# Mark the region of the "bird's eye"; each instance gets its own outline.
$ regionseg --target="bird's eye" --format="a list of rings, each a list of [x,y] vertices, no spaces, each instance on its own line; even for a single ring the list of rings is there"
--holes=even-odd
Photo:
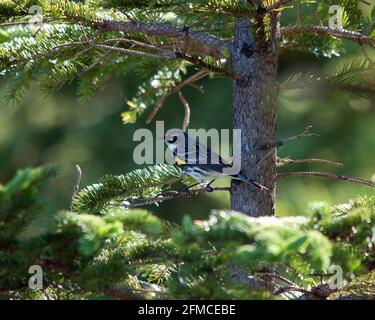
[[[177,140],[177,136],[173,136],[172,138],[167,141],[170,143],[175,143]]]

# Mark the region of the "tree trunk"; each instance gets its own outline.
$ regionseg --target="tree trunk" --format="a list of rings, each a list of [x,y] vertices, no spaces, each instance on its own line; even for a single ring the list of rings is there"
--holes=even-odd
[[[263,34],[258,27],[258,40],[254,41],[248,20],[242,18],[236,20],[236,30],[232,55],[233,71],[251,80],[246,84],[233,80],[233,129],[241,129],[241,173],[259,182],[267,187],[270,191],[261,191],[251,185],[232,180],[231,195],[231,209],[246,213],[251,216],[275,215],[275,199],[276,151],[264,146],[276,139],[276,104],[277,94],[275,86],[278,56],[277,51],[279,35],[279,17],[277,13],[271,16],[271,37],[266,41],[261,39]]]

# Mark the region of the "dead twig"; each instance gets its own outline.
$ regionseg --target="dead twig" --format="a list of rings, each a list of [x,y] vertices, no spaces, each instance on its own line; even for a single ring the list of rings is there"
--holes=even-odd
[[[54,52],[62,50],[60,49],[65,49],[74,48],[78,46],[88,46],[92,48],[106,49],[107,50],[120,52],[125,54],[138,56],[143,57],[153,58],[167,60],[174,59],[173,54],[173,52],[164,53],[157,54],[134,50],[107,45],[102,43],[95,43],[91,42],[87,43],[86,41],[80,41],[78,42],[72,42],[56,46],[52,49],[53,51]]]
[[[121,38],[116,38],[112,39],[107,39],[102,43],[123,42],[129,43],[136,47],[136,46],[148,49],[162,52],[168,55],[168,54],[172,54],[172,52],[163,48],[159,47],[155,45],[142,42],[131,39]]]
[[[291,291],[296,291],[301,292],[306,294],[310,292],[309,291],[299,286],[290,280],[278,274],[267,272],[258,271],[259,274],[260,272],[260,276],[263,280],[263,277],[272,278],[279,280],[286,283],[288,285],[286,286],[281,286],[276,288],[273,292],[273,294],[277,296],[282,294],[283,293]]]
[[[158,54],[139,51],[123,48],[118,47],[110,46],[104,44],[90,43],[89,45],[92,47],[96,48],[100,48],[119,52],[126,54],[143,57],[168,60],[174,59],[173,55],[170,53],[162,53]]]
[[[290,280],[280,275],[273,273],[268,272],[264,272],[258,271],[262,276],[265,276],[277,279],[282,281],[292,286],[297,287],[298,287],[297,285]]]
[[[259,145],[259,148],[262,149],[276,148],[280,147],[286,143],[289,142],[296,140],[302,139],[308,137],[312,137],[319,136],[319,134],[316,134],[311,132],[312,126],[310,125],[306,127],[302,133],[297,135],[286,138],[263,143]]]
[[[330,295],[338,290],[339,289],[331,289],[329,284],[325,283],[321,283],[313,287],[310,291],[299,297],[299,300],[315,300],[317,299],[322,300],[326,300]]]
[[[329,160],[323,159],[318,159],[314,158],[308,159],[299,159],[295,160],[288,158],[277,158],[277,166],[279,167],[284,166],[290,164],[294,164],[313,163],[317,163],[331,165],[338,167],[342,167],[344,166],[343,163]]]
[[[342,180],[355,183],[362,184],[372,187],[374,187],[374,183],[372,181],[365,179],[353,176],[344,175],[340,175],[331,173],[321,172],[312,172],[308,171],[306,172],[294,172],[278,173],[276,178],[281,178],[297,176],[318,177],[323,177],[336,180]]]
[[[204,89],[203,86],[199,86],[193,83],[192,83],[188,85],[194,88],[198,91],[203,94],[204,93]]]
[[[178,93],[184,86],[189,85],[199,80],[208,75],[208,72],[205,70],[201,70],[190,77],[182,81],[174,87],[169,90],[169,91],[159,98],[159,99],[156,103],[153,109],[146,120],[147,124],[151,122],[153,120],[157,113],[164,104],[167,98],[173,94]]]
[[[274,149],[280,147],[286,143],[289,142],[296,140],[302,139],[308,137],[320,136],[318,134],[312,133],[311,132],[312,126],[310,125],[305,128],[305,129],[302,133],[291,137],[286,138],[268,142],[260,144],[259,147],[262,150],[266,150],[270,149],[263,158],[262,158],[257,162],[257,166],[263,162],[267,159],[274,153]]]
[[[241,267],[237,265],[232,265],[228,270],[233,281],[237,282],[250,287],[270,291],[268,292],[273,293],[276,289],[276,287],[272,281],[266,280],[261,277],[256,276],[249,274],[249,272]]]
[[[310,125],[305,128],[305,129],[302,133],[294,136],[283,139],[278,140],[277,139],[276,144],[278,147],[281,146],[286,143],[289,142],[296,140],[302,139],[308,137],[315,137],[320,135],[311,132],[312,126]]]
[[[93,69],[104,60],[108,58],[110,56],[111,52],[111,50],[107,50],[106,52],[101,54],[92,64],[88,66],[83,69],[82,73],[86,73]],[[123,41],[123,38],[120,38],[119,40],[118,38],[114,46],[117,47],[119,44],[122,39]],[[88,48],[84,50],[91,49],[92,48]]]
[[[331,36],[341,39],[348,40],[356,42],[360,44],[366,44],[375,47],[375,38],[364,35],[360,33],[347,30],[343,30],[333,29],[328,27],[322,26],[313,26],[315,25],[306,26],[294,25],[296,26],[282,27],[281,30],[281,35],[285,37],[291,37],[306,33],[310,33],[318,35],[322,35]]]
[[[184,131],[186,131],[189,125],[190,121],[190,107],[188,102],[184,96],[183,95],[181,91],[179,91],[178,94],[178,96],[180,100],[183,105],[184,109],[184,117],[182,129]]]
[[[303,288],[294,286],[285,286],[278,288],[274,293],[275,296],[281,295],[283,293],[293,291],[301,292],[305,294],[307,294],[311,293],[307,290]]]
[[[77,164],[75,167],[77,176],[76,177],[76,182],[74,186],[71,201],[70,210],[73,211],[73,202],[75,197],[79,191],[80,187],[80,184],[82,176],[82,171],[79,165]]]

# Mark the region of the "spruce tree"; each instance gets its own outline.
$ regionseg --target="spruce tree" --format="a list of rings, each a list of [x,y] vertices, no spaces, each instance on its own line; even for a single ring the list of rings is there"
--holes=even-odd
[[[350,91],[365,97],[373,95],[373,60],[369,57],[344,63],[330,75],[294,74],[281,82],[277,77],[278,54],[282,50],[305,50],[329,58],[343,51],[345,40],[364,46],[374,47],[373,18],[366,18],[358,8],[359,1],[343,0],[313,3],[309,1],[175,0],[113,0],[109,1],[35,0],[1,0],[0,5],[0,74],[7,82],[7,102],[17,102],[32,82],[38,82],[47,94],[77,79],[79,99],[86,100],[93,96],[114,75],[135,71],[147,79],[122,115],[124,123],[134,122],[145,112],[149,112],[147,122],[152,122],[168,97],[177,94],[184,108],[183,128],[188,128],[190,109],[182,91],[185,86],[194,85],[204,77],[226,77],[233,80],[233,128],[242,129],[242,170],[270,188],[271,192],[261,193],[244,184],[233,182],[231,187],[215,187],[215,192],[231,192],[231,210],[216,210],[205,220],[194,221],[186,215],[180,226],[163,220],[141,207],[204,192],[206,188],[197,188],[191,193],[174,190],[174,182],[189,183],[178,166],[164,164],[139,169],[120,175],[106,175],[98,183],[80,189],[80,170],[70,209],[62,210],[50,219],[51,227],[47,232],[30,238],[23,232],[35,217],[45,216],[45,208],[39,195],[41,182],[55,174],[56,168],[46,167],[20,170],[10,182],[0,186],[0,295],[17,299],[83,299],[111,297],[123,299],[247,299],[256,298],[279,299],[374,299],[374,234],[375,204],[373,198],[361,197],[332,208],[323,203],[313,204],[307,217],[274,217],[276,178],[295,176],[318,176],[372,185],[370,180],[322,172],[290,172],[276,174],[276,168],[299,160],[276,158],[277,148],[290,141],[314,135],[309,127],[302,133],[283,139],[276,138],[276,103],[279,90],[317,86]],[[28,284],[29,266],[38,265],[43,269],[44,288],[34,290]],[[343,8],[335,18],[343,21],[343,29],[325,26],[332,17],[329,6],[338,4]],[[296,25],[282,25],[282,16],[296,11]],[[324,159],[307,159],[314,162],[341,165]],[[318,15],[302,15],[303,10],[314,10]]]
[[[129,110],[122,114],[124,122],[134,122],[141,113],[150,112],[146,122],[151,122],[168,97],[177,93],[185,109],[184,128],[189,124],[190,109],[181,89],[188,85],[193,85],[203,77],[227,77],[233,79],[233,128],[242,129],[242,169],[244,174],[269,187],[270,192],[260,192],[248,185],[234,181],[231,188],[231,208],[253,216],[274,215],[277,159],[276,150],[282,143],[276,136],[276,104],[279,90],[295,87],[318,85],[354,91],[362,95],[373,94],[372,74],[374,65],[371,58],[345,63],[331,75],[292,75],[284,83],[278,83],[277,75],[278,57],[280,50],[306,50],[328,58],[342,52],[344,41],[351,41],[363,46],[375,46],[372,19],[364,15],[359,6],[367,4],[357,0],[347,0],[319,2],[283,0],[274,1],[214,0],[180,1],[176,0],[126,1],[122,0],[100,1],[70,1],[66,0],[48,1],[4,0],[0,3],[1,31],[0,61],[2,68],[2,75],[13,78],[8,88],[7,101],[16,101],[25,90],[31,81],[38,81],[46,93],[57,89],[75,79],[79,80],[79,99],[87,99],[114,74],[123,74],[136,69],[141,75],[150,75],[133,100],[128,102]],[[296,14],[296,23],[292,25],[283,25],[283,14]],[[311,173],[292,173],[298,175],[335,176]],[[333,27],[328,24],[333,19]]]
[[[139,170],[120,176],[106,177],[99,183],[81,190],[74,199],[71,211],[64,210],[50,218],[51,227],[48,232],[31,237],[24,234],[25,228],[37,217],[45,217],[45,201],[39,197],[41,183],[55,174],[57,170],[51,166],[20,170],[11,181],[0,187],[0,297],[18,299],[171,299],[374,299],[374,233],[375,207],[374,199],[362,197],[332,208],[321,202],[312,205],[308,217],[250,217],[242,213],[225,210],[214,210],[206,220],[194,221],[188,216],[184,217],[181,225],[162,220],[147,210],[137,207],[141,201],[140,190],[144,189],[148,200],[152,187],[148,191],[144,184],[152,173],[154,177],[153,183],[164,183],[172,178],[169,172],[174,168],[160,167],[150,167],[146,173]],[[30,278],[34,272],[31,266],[39,266],[43,272],[43,288],[30,287]]]

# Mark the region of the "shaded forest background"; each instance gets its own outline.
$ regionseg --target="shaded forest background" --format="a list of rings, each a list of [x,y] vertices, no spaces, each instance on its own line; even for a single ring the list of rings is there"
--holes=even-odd
[[[10,179],[18,168],[49,163],[56,163],[61,169],[59,177],[44,187],[43,194],[51,215],[59,209],[65,209],[69,207],[76,176],[74,165],[79,163],[83,172],[82,186],[94,183],[105,174],[121,174],[137,167],[132,158],[133,149],[137,143],[132,141],[133,132],[138,128],[144,127],[154,129],[156,124],[145,125],[146,114],[135,124],[122,125],[120,114],[127,109],[126,101],[134,96],[138,87],[144,80],[136,74],[115,79],[91,101],[79,102],[76,96],[76,83],[46,97],[38,88],[31,88],[17,106],[0,104],[0,182],[4,183]],[[339,91],[309,88],[301,90],[287,90],[280,93],[278,105],[278,137],[286,137],[300,133],[308,125],[313,125],[313,131],[321,136],[292,142],[279,150],[279,156],[290,156],[294,159],[313,158],[323,158],[344,162],[344,168],[327,167],[327,171],[371,178],[375,173],[375,99],[366,99]],[[277,201],[277,214],[282,216],[289,215],[303,215],[311,202],[324,201],[331,205],[342,202],[357,195],[371,194],[372,190],[365,186],[320,178],[296,178],[278,180]],[[204,80],[200,81],[206,91],[202,95],[193,88],[184,89],[184,94],[190,102],[192,114],[190,128],[231,128],[231,81],[226,79]],[[191,199],[177,199],[149,208],[157,215],[180,223],[183,214],[188,214],[195,218],[206,218],[211,208],[229,208],[229,194],[214,193],[195,197]],[[288,75],[298,72],[313,72],[320,73],[332,69],[344,60],[333,52],[332,60],[309,53],[300,53],[285,51],[280,54],[279,80],[283,81]],[[180,127],[183,116],[183,107],[177,97],[170,97],[156,119],[166,121],[166,129]],[[373,49],[360,47],[347,42],[345,59],[349,60],[357,57],[374,56]],[[299,165],[292,164],[279,170],[325,170],[320,163]],[[48,223],[41,219],[34,223],[32,232],[46,228]],[[287,20],[294,21],[293,12],[282,17]],[[5,87],[4,80],[0,85],[0,96]],[[220,180],[217,184],[228,184]]]

